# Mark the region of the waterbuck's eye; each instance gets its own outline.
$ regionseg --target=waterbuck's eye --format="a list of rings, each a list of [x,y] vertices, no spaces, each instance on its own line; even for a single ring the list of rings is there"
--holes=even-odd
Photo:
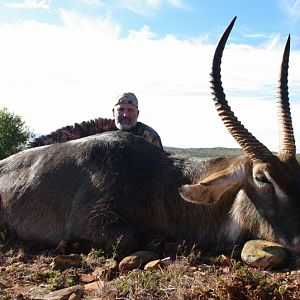
[[[265,175],[266,174],[260,173],[258,174],[256,174],[254,178],[255,180],[256,181],[261,184],[270,184],[270,182]]]

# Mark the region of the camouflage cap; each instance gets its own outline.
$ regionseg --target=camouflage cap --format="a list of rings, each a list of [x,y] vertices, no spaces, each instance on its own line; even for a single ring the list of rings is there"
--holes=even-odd
[[[138,102],[137,98],[134,93],[129,92],[125,92],[127,93],[124,93],[117,98],[117,104],[116,102],[115,106],[121,104],[131,104],[138,108]]]

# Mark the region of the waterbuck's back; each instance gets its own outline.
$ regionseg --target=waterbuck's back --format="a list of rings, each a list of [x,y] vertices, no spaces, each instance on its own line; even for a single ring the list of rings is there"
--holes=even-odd
[[[44,242],[56,245],[62,240],[79,239],[87,239],[100,246],[110,245],[123,235],[124,247],[139,248],[152,235],[163,235],[173,240],[188,240],[205,244],[214,244],[217,238],[216,234],[222,222],[223,215],[227,215],[225,209],[230,203],[213,206],[202,206],[184,201],[180,196],[178,190],[181,185],[195,182],[210,172],[221,159],[204,160],[170,155],[140,138],[124,132],[112,132],[65,143],[37,148],[24,151],[0,162],[1,220],[17,231],[22,238]],[[224,212],[218,214],[218,220],[212,216],[216,210]]]
[[[162,157],[162,151],[150,148],[149,156],[141,155],[146,149],[143,142],[139,143],[140,139],[136,139],[136,146],[128,147],[125,136],[121,134],[114,134],[113,140],[108,133],[71,142],[27,150],[12,156],[0,162],[1,219],[9,224],[19,232],[21,236],[39,239],[45,237],[46,240],[60,240],[64,234],[63,228],[69,223],[68,217],[77,205],[82,214],[75,219],[84,219],[86,223],[91,213],[87,210],[98,200],[103,196],[109,198],[106,203],[115,198],[113,205],[124,205],[128,196],[124,193],[124,180],[127,184],[125,189],[128,189],[128,193],[137,195],[144,193],[137,187],[146,185],[151,187],[146,178],[157,177],[162,171],[163,167],[156,164]],[[123,202],[117,204],[118,200],[115,195],[123,198]],[[128,160],[132,162],[128,168]],[[121,151],[117,148],[122,144]]]

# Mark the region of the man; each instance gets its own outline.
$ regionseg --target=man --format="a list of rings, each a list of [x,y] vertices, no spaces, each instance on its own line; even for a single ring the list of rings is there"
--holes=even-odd
[[[103,132],[110,131],[121,130],[130,132],[135,135],[140,136],[148,142],[157,146],[163,148],[160,137],[154,129],[141,122],[137,121],[139,114],[137,98],[134,93],[128,92],[118,97],[116,102],[112,110],[114,119],[99,118],[78,124],[76,122],[74,126],[67,126],[59,129],[47,135],[41,136],[28,143],[27,148],[31,148],[56,143],[64,142]]]

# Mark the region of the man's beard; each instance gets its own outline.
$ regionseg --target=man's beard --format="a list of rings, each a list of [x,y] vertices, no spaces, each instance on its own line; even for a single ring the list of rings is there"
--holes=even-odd
[[[122,123],[116,120],[115,119],[115,124],[118,129],[125,131],[129,131],[131,130],[136,126],[137,122],[135,121],[136,122],[126,123]]]

